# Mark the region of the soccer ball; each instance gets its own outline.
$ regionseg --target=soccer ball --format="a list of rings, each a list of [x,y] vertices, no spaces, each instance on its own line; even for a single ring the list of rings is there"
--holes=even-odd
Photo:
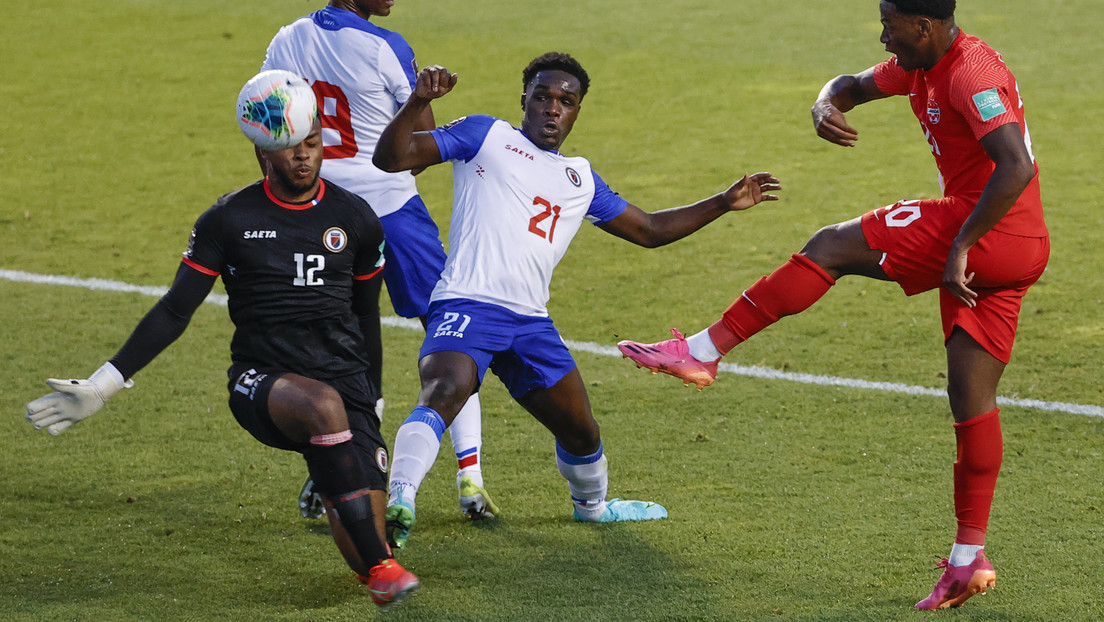
[[[238,123],[244,134],[256,145],[267,150],[277,150],[289,148],[304,140],[310,132],[317,115],[316,98],[311,88],[305,80],[289,71],[271,70],[259,73],[245,84],[238,95],[237,104]]]

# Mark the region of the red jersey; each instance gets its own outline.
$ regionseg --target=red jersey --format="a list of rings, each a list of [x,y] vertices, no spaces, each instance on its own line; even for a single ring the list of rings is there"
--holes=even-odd
[[[960,30],[946,55],[930,70],[919,69],[907,72],[898,66],[894,57],[874,67],[874,79],[879,89],[889,95],[908,95],[913,112],[918,119],[937,163],[944,196],[960,198],[975,205],[996,166],[978,141],[994,129],[1008,123],[1018,123],[1028,152],[1035,161],[1017,82],[999,54],[981,40]],[[1020,236],[1039,237],[1048,235],[1043,215],[1036,163],[1035,176],[1008,212],[992,229]]]

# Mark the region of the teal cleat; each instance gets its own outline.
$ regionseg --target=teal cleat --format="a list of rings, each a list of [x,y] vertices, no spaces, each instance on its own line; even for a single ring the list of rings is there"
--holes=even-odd
[[[656,520],[665,519],[668,515],[667,510],[662,506],[653,502],[632,500],[624,500],[616,498],[608,501],[605,512],[596,519],[589,519],[582,516],[576,508],[572,516],[575,520],[585,522],[618,522]]]
[[[388,543],[393,549],[404,549],[412,528],[415,522],[415,513],[413,507],[400,500],[386,508],[386,531]]]

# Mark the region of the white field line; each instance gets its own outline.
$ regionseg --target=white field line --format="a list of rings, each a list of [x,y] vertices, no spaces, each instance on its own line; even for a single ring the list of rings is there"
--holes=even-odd
[[[722,372],[769,380],[783,380],[805,384],[864,389],[909,395],[946,396],[945,390],[903,384],[781,371],[763,367],[721,363],[718,369]],[[167,287],[139,286],[117,281],[93,278],[82,278],[37,274],[11,270],[0,269],[0,279],[17,282],[78,287],[93,290],[120,292],[132,292],[159,298],[167,291]],[[1006,397],[998,396],[997,403],[1002,406],[1013,406],[1055,412],[1104,417],[1104,406]],[[570,350],[611,357],[621,357],[620,351],[616,347],[587,342],[565,340]],[[413,330],[422,330],[421,324],[417,320],[385,315],[381,321],[387,326]],[[227,305],[226,295],[212,293],[206,299],[207,303],[223,306]]]

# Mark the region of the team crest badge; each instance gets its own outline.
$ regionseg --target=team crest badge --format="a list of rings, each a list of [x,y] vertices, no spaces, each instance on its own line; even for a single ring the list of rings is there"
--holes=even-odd
[[[335,227],[331,227],[324,233],[323,242],[326,248],[330,251],[335,253],[340,252],[347,246],[347,234],[341,228]]]
[[[380,447],[376,449],[375,460],[377,466],[381,472],[386,473],[388,472],[389,462],[388,453],[385,447]]]
[[[564,170],[569,180],[573,185],[577,187],[581,187],[582,183],[582,179],[580,175],[572,168],[569,167]]]
[[[941,110],[938,104],[934,100],[930,100],[928,106],[927,111],[927,115],[930,123],[934,125],[939,123],[941,116]]]

